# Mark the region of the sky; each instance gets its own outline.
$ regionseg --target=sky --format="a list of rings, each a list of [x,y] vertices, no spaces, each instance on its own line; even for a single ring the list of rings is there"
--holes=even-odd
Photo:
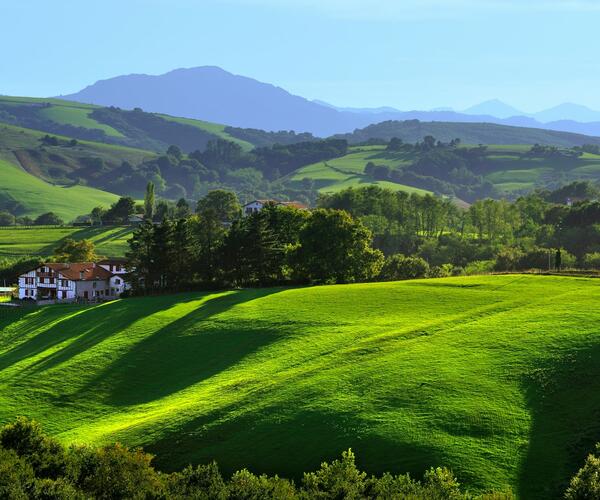
[[[107,0],[97,1],[67,0],[0,0],[3,21],[0,55],[0,95],[51,96],[75,92],[97,80],[130,73],[160,74],[176,68],[215,65],[228,71],[277,85],[291,92],[312,99],[319,99],[341,106],[368,107],[391,106],[404,110],[450,107],[459,110],[494,97],[530,113],[564,102],[575,102],[600,110],[600,76],[598,24],[600,20],[600,0]]]

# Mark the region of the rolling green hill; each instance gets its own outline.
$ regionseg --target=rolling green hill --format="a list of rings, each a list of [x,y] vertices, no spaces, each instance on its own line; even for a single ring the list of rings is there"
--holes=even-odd
[[[69,187],[59,186],[50,184],[28,173],[19,167],[4,160],[0,160],[0,176],[2,180],[0,184],[0,207],[7,207],[14,213],[34,217],[46,212],[52,211],[68,222],[79,215],[89,213],[96,205],[109,206],[118,199],[116,195],[85,186],[78,185]]]
[[[0,122],[38,130],[54,134],[66,135],[71,137],[158,151],[164,151],[170,144],[175,144],[186,150],[203,149],[207,141],[219,138],[226,139],[237,143],[245,149],[250,150],[254,146],[250,142],[238,139],[226,131],[226,126],[204,121],[143,112],[132,114],[130,112],[53,98],[37,98],[0,96]],[[132,116],[138,119],[131,120]]]
[[[0,320],[0,422],[8,422],[18,415],[34,417],[64,442],[108,443],[117,440],[158,453],[158,465],[166,469],[216,459],[226,472],[246,466],[253,470],[296,476],[352,446],[361,467],[369,471],[411,471],[418,474],[431,465],[443,464],[452,467],[462,483],[474,490],[511,486],[523,498],[555,498],[600,436],[600,382],[599,283],[586,279],[507,275],[289,289],[257,289],[127,299],[96,306],[55,306],[19,312],[4,312]]]
[[[45,256],[52,255],[54,250],[62,240],[69,238],[77,240],[87,239],[95,242],[97,254],[115,257],[123,256],[129,247],[127,242],[134,230],[130,227],[53,227],[42,226],[38,227],[0,227],[0,257]]]
[[[306,179],[310,179],[321,193],[334,192],[350,187],[360,187],[366,185],[374,185],[399,191],[413,192],[423,194],[429,191],[387,181],[377,180],[368,175],[364,174],[365,165],[370,161],[384,163],[393,168],[409,165],[412,161],[409,154],[401,153],[386,156],[383,146],[367,146],[363,147],[351,148],[349,154],[343,157],[302,167],[289,175],[286,179],[292,186],[300,187]]]
[[[339,134],[334,137],[347,139],[352,145],[376,138],[388,141],[394,137],[399,137],[405,142],[412,143],[422,140],[425,136],[430,135],[444,142],[448,142],[459,137],[463,143],[492,145],[497,144],[505,145],[520,144],[532,145],[541,144],[565,147],[580,146],[584,144],[600,145],[600,137],[594,137],[580,134],[533,128],[511,126],[487,123],[451,122],[409,120],[405,121],[386,121],[368,126],[348,134]]]
[[[579,157],[539,157],[527,155],[531,147],[527,145],[489,145],[480,168],[484,179],[491,182],[501,194],[515,194],[538,188],[556,186],[577,180],[600,181],[600,155],[584,153]],[[300,187],[309,179],[320,192],[334,192],[349,187],[357,187],[367,184],[374,184],[396,190],[423,193],[431,191],[413,186],[375,179],[364,173],[365,166],[369,162],[390,167],[392,169],[400,169],[409,167],[419,159],[419,154],[413,151],[388,152],[385,146],[355,146],[350,148],[347,156],[302,167],[285,178],[291,186]]]

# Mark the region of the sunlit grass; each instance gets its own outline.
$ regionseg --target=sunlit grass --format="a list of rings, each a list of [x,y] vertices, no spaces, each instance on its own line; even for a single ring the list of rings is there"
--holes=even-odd
[[[561,482],[580,465],[588,444],[600,436],[600,362],[599,302],[600,282],[584,279],[511,275],[289,289],[240,290],[129,299],[92,307],[54,306],[0,318],[0,421],[8,421],[21,413],[40,420],[64,441],[102,443],[117,440],[158,453],[158,466],[169,468],[216,459],[227,472],[246,465],[254,470],[296,476],[352,446],[366,471],[420,472],[432,465],[447,464],[470,489],[513,487],[525,498],[541,498],[557,492]]]

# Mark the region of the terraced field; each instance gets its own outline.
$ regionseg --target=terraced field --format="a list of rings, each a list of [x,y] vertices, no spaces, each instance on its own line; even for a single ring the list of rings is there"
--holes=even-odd
[[[166,469],[216,459],[226,472],[246,466],[253,470],[296,476],[352,446],[361,467],[369,471],[409,471],[419,474],[430,465],[447,464],[472,491],[511,486],[523,499],[559,498],[565,482],[600,437],[600,331],[600,281],[561,277],[509,275],[287,289],[254,289],[127,299],[96,306],[53,306],[0,316],[0,423],[22,414],[41,420],[45,428],[65,442],[105,443],[117,440],[158,452],[158,465]]]

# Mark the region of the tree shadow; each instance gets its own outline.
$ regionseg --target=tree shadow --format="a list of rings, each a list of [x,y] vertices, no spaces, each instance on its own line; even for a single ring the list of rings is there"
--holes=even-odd
[[[600,345],[582,347],[538,367],[532,375],[525,383],[525,388],[529,406],[532,412],[532,424],[527,453],[521,468],[518,487],[519,497],[525,499],[552,498],[560,498],[568,485],[570,479],[583,463],[587,454],[593,451],[595,443],[600,442]]]
[[[52,255],[57,247],[61,245],[65,240],[70,239],[78,241],[85,239],[93,239],[94,244],[98,246],[107,242],[120,239],[125,235],[132,232],[133,227],[124,226],[119,231],[107,233],[108,230],[115,226],[95,226],[82,229],[66,236],[40,249],[38,253],[40,255]],[[102,236],[98,238],[97,236]]]
[[[215,297],[203,303],[196,309],[163,327],[137,343],[90,382],[77,397],[84,397],[87,391],[94,392],[100,384],[108,389],[107,404],[118,406],[142,404],[173,394],[210,377],[234,365],[242,359],[279,338],[281,332],[274,329],[270,323],[264,324],[257,320],[250,324],[235,321],[228,318],[226,322],[219,322],[215,317],[238,305],[279,292],[278,288],[237,291]]]
[[[27,358],[36,356],[68,340],[73,339],[68,345],[33,363],[24,371],[38,374],[70,359],[80,353],[98,344],[107,338],[125,329],[133,323],[146,316],[171,307],[185,300],[192,300],[198,297],[187,297],[180,295],[145,298],[143,305],[140,299],[135,298],[111,302],[95,306],[64,305],[50,306],[39,310],[40,317],[36,318],[38,326],[53,319],[58,320],[48,329],[0,355],[0,371],[5,369]],[[66,319],[59,318],[72,311]]]
[[[418,478],[430,467],[444,464],[445,458],[438,449],[416,445],[407,441],[388,439],[372,431],[369,422],[363,421],[356,415],[324,410],[304,409],[302,401],[292,402],[286,400],[279,406],[269,406],[253,413],[236,414],[240,404],[217,411],[192,420],[175,430],[164,434],[161,439],[144,448],[155,455],[155,464],[158,469],[170,472],[192,464],[208,463],[215,460],[225,476],[245,467],[257,473],[275,474],[300,481],[304,472],[318,469],[323,461],[329,461],[339,458],[342,452],[350,448],[355,452],[358,468],[372,474],[380,474],[385,471],[393,473],[409,473]],[[253,401],[246,401],[245,406]]]

